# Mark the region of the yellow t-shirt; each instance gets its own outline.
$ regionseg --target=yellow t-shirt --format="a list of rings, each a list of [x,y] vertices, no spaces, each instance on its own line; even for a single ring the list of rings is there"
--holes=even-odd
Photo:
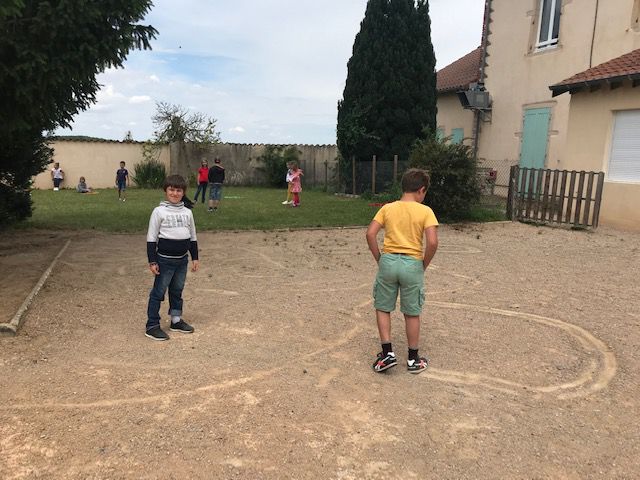
[[[381,224],[385,231],[382,253],[407,254],[419,260],[423,259],[424,248],[423,243],[425,229],[432,226],[437,226],[438,222],[431,208],[415,201],[397,201],[385,205],[378,211],[373,220]]]

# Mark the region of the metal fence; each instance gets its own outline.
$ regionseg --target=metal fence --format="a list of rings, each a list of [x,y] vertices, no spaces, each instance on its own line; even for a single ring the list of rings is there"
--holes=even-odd
[[[346,193],[359,195],[365,193],[381,193],[389,190],[395,181],[399,181],[402,175],[409,165],[408,159],[403,159],[395,156],[391,158],[383,158],[373,157],[369,160],[361,160],[354,162],[349,162],[349,171],[343,170],[342,184]],[[509,181],[510,169],[514,162],[510,160],[488,162],[484,159],[478,160],[477,175],[481,191],[481,204],[494,206],[502,208],[506,211],[506,203],[509,190]]]
[[[390,190],[394,183],[399,181],[403,173],[408,167],[408,159],[400,159],[397,155],[390,159],[380,159],[374,156],[371,160],[362,160],[350,163],[351,169],[349,178],[345,178],[345,188],[347,193],[359,195],[365,193],[377,194]]]

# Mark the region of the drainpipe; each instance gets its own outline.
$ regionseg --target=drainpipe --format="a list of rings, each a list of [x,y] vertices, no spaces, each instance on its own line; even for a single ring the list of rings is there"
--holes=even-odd
[[[484,89],[485,69],[488,43],[489,27],[491,20],[491,8],[492,0],[485,0],[485,9],[483,23],[483,32],[481,44],[481,60],[479,80],[479,86]],[[474,111],[475,129],[473,152],[474,159],[477,163],[478,155],[479,141],[481,121],[481,115],[480,111],[476,110]]]
[[[599,0],[596,0],[595,8],[595,12],[593,28],[591,43],[590,51],[589,64],[589,68],[593,67],[592,66],[593,57],[594,43],[595,39],[597,22],[599,9]]]

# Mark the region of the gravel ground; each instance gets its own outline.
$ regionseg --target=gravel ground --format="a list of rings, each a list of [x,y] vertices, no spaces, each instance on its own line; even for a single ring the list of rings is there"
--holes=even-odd
[[[187,278],[184,318],[197,328],[193,335],[173,333],[169,342],[154,342],[144,336],[146,303],[152,279],[146,266],[144,235],[26,231],[0,236],[0,272],[4,321],[8,321],[68,237],[73,240],[27,314],[17,337],[0,337],[0,479],[256,479],[595,478],[637,478],[639,470],[640,302],[637,283],[640,271],[640,235],[604,229],[593,233],[503,223],[440,228],[440,249],[426,274],[427,302],[423,316],[422,349],[432,360],[428,372],[410,376],[403,366],[406,350],[402,317],[393,315],[393,336],[401,365],[382,375],[370,369],[379,347],[370,294],[376,266],[366,247],[363,229],[200,234],[201,270]]]

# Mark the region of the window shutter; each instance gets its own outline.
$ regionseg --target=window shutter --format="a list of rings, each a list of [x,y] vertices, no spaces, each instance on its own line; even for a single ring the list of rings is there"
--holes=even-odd
[[[614,118],[613,138],[607,178],[612,181],[629,182],[640,182],[640,110],[616,111]]]

